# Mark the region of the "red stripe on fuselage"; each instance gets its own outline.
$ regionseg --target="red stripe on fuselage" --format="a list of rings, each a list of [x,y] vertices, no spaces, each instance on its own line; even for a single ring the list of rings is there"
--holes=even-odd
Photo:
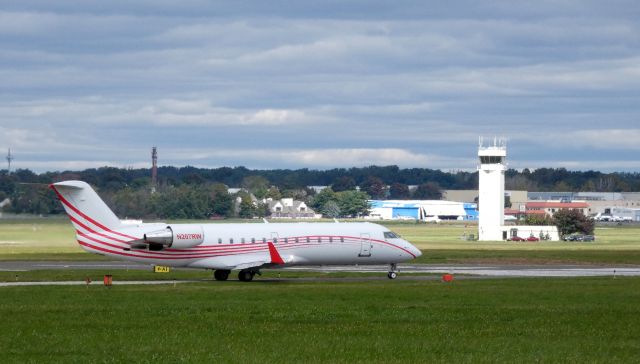
[[[130,242],[111,237],[106,235],[100,232],[94,230],[83,224],[73,217],[73,216],[69,215],[70,220],[71,220],[90,233],[98,235],[102,237],[116,241],[122,243],[128,244]]]
[[[88,248],[111,254],[116,255],[125,256],[142,259],[153,260],[197,260],[214,257],[223,256],[236,255],[249,254],[253,252],[245,252],[237,254],[215,254],[203,255],[199,256],[195,255],[177,256],[179,255],[165,256],[151,256],[139,255],[121,251],[116,251],[82,241],[78,240],[79,244]],[[145,254],[151,253],[153,252],[145,252]]]
[[[215,257],[237,255],[257,253],[269,248],[263,245],[252,247],[244,247],[240,245],[233,247],[222,247],[217,251],[199,251],[179,250],[183,253],[176,251],[170,253],[145,251],[135,252],[139,254],[126,253],[121,251],[122,247],[107,243],[85,234],[79,233],[81,237],[88,239],[98,244],[118,249],[117,251],[111,250],[103,247],[90,244],[86,242],[78,241],[81,245],[112,254],[150,260],[177,260],[181,259],[190,260],[194,260]],[[310,243],[304,244],[279,245],[278,249],[283,250],[289,250],[299,248],[309,248],[324,245],[321,243]],[[375,242],[391,246],[402,250],[415,257],[412,253],[402,248],[386,242],[377,240],[369,239]],[[359,238],[348,239],[351,240],[359,240]],[[348,244],[355,244],[353,243],[345,243]]]
[[[203,258],[219,256],[243,254],[254,253],[266,250],[266,246],[259,247],[245,248],[239,247],[233,252],[193,252],[185,251],[182,253],[177,252],[173,253],[150,251],[139,251],[133,250],[133,252],[145,255],[133,255],[125,253],[121,253],[127,255],[150,259],[155,258],[162,259],[162,257],[181,257],[181,259]],[[122,250],[124,247],[105,242],[87,234],[78,232],[78,236],[96,243],[102,245],[120,250]],[[113,254],[120,254],[120,251],[114,251]]]
[[[285,249],[288,247],[293,247],[315,245],[321,245],[326,243],[341,244],[345,244],[349,243],[353,244],[362,242],[363,239],[359,237],[323,235],[314,235],[310,236],[287,237],[278,239],[279,243],[277,245],[279,249]],[[408,250],[393,244],[386,241],[368,238],[369,241],[385,245],[402,250],[413,257],[416,258],[415,254]],[[218,248],[216,245],[199,245],[188,249],[201,250],[206,250]],[[262,241],[254,243],[245,243],[245,245],[264,244]],[[318,238],[323,238],[321,243],[316,242]],[[329,238],[333,238],[333,241],[325,241],[323,240]],[[227,247],[232,248],[227,244],[219,248],[221,248]],[[297,242],[293,241],[296,237],[300,240]],[[287,238],[289,242],[282,242]],[[267,243],[272,242],[271,240],[266,240]],[[309,242],[305,242],[307,238],[309,238]],[[344,241],[340,241],[340,239],[344,239]],[[180,251],[179,249],[174,251]]]

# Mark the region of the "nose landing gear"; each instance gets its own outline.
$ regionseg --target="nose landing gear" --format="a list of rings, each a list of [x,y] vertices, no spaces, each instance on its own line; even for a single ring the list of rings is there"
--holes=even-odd
[[[389,268],[388,277],[390,279],[396,279],[397,277],[398,270],[397,268],[397,264],[393,263],[391,263]]]

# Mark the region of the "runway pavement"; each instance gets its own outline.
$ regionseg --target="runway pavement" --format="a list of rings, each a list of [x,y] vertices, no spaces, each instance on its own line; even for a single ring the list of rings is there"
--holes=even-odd
[[[481,264],[399,264],[400,274],[407,273],[442,274],[446,273],[486,277],[577,277],[600,276],[640,276],[640,266],[592,265],[515,265]],[[71,269],[78,270],[83,269],[102,270],[106,272],[113,270],[127,269],[132,270],[150,270],[152,266],[121,261],[5,261],[0,263],[0,271],[20,271],[58,269]],[[383,273],[388,271],[388,265],[382,265],[362,266],[323,266],[289,267],[285,270],[324,272],[362,272]]]
[[[33,282],[0,282],[0,287],[30,286],[66,286],[87,285],[85,281],[35,281]],[[162,281],[113,281],[111,285],[150,285],[171,284],[184,283],[199,282],[192,280],[166,280]],[[101,281],[91,281],[88,285],[102,285],[105,284]]]

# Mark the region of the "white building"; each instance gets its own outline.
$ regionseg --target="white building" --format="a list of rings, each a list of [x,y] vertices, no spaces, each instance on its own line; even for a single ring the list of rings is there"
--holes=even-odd
[[[480,241],[495,241],[506,240],[515,236],[526,238],[530,236],[548,236],[550,240],[560,240],[556,226],[504,226],[504,220],[505,172],[507,168],[506,163],[506,141],[502,139],[494,139],[492,145],[485,146],[481,137],[480,139],[478,153],[480,163],[479,170],[479,189],[478,194],[479,198],[478,205],[479,210],[478,235]]]
[[[305,202],[295,200],[292,198],[283,198],[279,200],[275,200],[269,199],[265,200],[270,210],[272,218],[317,218],[321,215],[317,215],[314,210],[308,207]]]
[[[611,209],[611,215],[621,218],[625,221],[631,221],[640,222],[640,208],[629,208],[619,207],[615,207]]]
[[[506,141],[494,139],[493,145],[484,147],[482,137],[479,143],[478,156],[480,161],[479,172],[479,230],[478,235],[480,241],[488,241],[503,240],[504,210],[504,174],[506,170]]]

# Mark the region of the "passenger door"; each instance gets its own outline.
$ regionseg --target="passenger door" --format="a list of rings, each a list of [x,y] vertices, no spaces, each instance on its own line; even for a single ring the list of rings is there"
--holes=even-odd
[[[370,234],[368,233],[361,233],[360,236],[361,247],[359,257],[369,257],[371,256],[371,252],[372,246],[370,239]]]

